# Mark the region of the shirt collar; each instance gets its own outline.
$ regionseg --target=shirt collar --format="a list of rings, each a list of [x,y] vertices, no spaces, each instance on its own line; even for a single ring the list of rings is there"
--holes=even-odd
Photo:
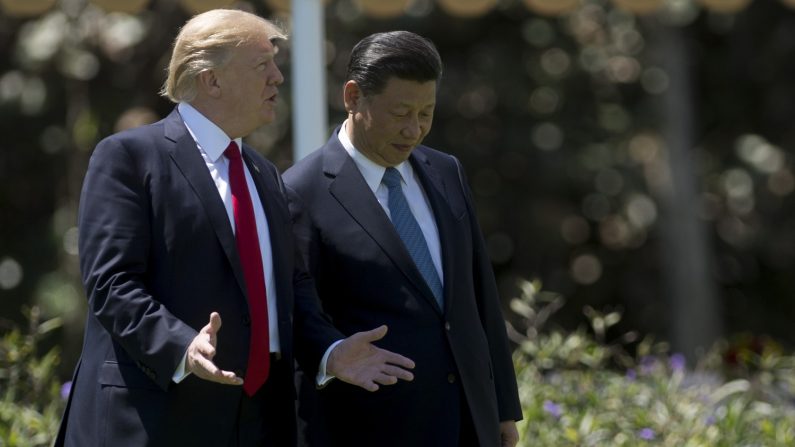
[[[369,188],[375,193],[382,181],[386,168],[378,164],[371,160],[354,147],[346,131],[348,119],[342,125],[338,134],[338,138],[343,147],[356,164]],[[394,167],[399,171],[404,182],[408,182],[414,175],[411,165],[406,161],[404,161]]]
[[[223,154],[231,140],[222,129],[188,103],[181,101],[178,105],[178,110],[189,132],[199,147],[209,158],[212,162],[217,162]],[[242,138],[238,138],[234,140],[238,144],[238,149],[242,151]]]

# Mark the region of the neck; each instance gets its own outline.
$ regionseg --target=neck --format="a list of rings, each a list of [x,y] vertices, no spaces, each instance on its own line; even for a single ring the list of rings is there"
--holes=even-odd
[[[231,139],[241,138],[245,136],[241,130],[237,129],[232,113],[227,113],[220,104],[214,104],[209,101],[197,98],[189,104],[216,125]]]

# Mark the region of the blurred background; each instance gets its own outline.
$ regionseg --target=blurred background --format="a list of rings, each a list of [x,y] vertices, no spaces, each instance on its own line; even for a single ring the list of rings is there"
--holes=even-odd
[[[340,92],[350,49],[359,39],[374,32],[406,28],[434,40],[445,63],[433,128],[425,143],[459,157],[466,168],[509,320],[514,318],[508,303],[519,294],[519,279],[534,280],[567,301],[553,317],[553,324],[570,330],[586,322],[582,307],[623,312],[623,319],[610,331],[650,333],[692,359],[717,339],[742,334],[764,335],[789,348],[795,341],[792,321],[795,316],[795,165],[795,0],[328,0],[323,3],[325,31],[325,74],[329,132],[345,117]],[[76,214],[81,184],[90,155],[98,140],[118,130],[151,122],[167,115],[174,105],[157,95],[177,30],[192,14],[216,7],[242,8],[275,20],[292,32],[289,0],[0,0],[0,333],[24,320],[24,306],[38,305],[44,318],[59,316],[64,320],[53,342],[62,347],[61,378],[68,378],[79,354],[86,306],[78,268]],[[291,84],[290,40],[277,55],[287,81],[281,89],[279,119],[246,140],[284,170],[293,160],[292,96],[301,86]]]

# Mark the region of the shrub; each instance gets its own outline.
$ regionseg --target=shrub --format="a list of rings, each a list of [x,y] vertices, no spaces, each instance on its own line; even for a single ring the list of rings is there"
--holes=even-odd
[[[523,331],[511,330],[512,338],[520,344],[514,355],[524,416],[519,425],[522,446],[639,446],[648,445],[677,447],[716,446],[794,446],[795,439],[795,358],[781,354],[777,349],[746,350],[745,364],[739,369],[735,363],[727,368],[723,358],[737,348],[725,343],[718,344],[693,368],[688,368],[682,355],[670,353],[666,344],[647,339],[639,340],[636,334],[627,334],[612,342],[605,341],[606,330],[621,319],[618,312],[604,314],[586,308],[591,327],[570,333],[544,328],[549,316],[563,305],[562,297],[540,290],[539,284],[526,282],[521,285],[522,295],[512,302],[512,308],[523,317]],[[632,354],[627,348],[629,342],[637,343]]]
[[[61,385],[57,379],[56,370],[59,360],[59,352],[57,347],[50,350],[43,355],[39,354],[39,344],[44,336],[60,326],[60,321],[56,319],[40,322],[40,312],[34,307],[27,312],[29,323],[26,333],[15,327],[4,334],[0,340],[0,445],[10,447],[46,446],[51,444],[57,431],[64,406],[64,401],[61,396]]]

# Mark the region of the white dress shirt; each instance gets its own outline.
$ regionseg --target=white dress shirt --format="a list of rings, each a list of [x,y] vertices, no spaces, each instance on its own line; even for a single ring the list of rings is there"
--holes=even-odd
[[[438,229],[426,195],[414,172],[410,162],[405,161],[395,166],[403,178],[401,183],[403,191],[412,213],[419,224],[427,245],[435,268],[438,274],[441,284],[444,285],[444,278],[442,269],[440,239]],[[388,205],[388,189],[382,182],[386,168],[372,161],[354,147],[346,131],[348,121],[346,120],[341,127],[338,137],[343,147],[352,158],[367,184],[386,214],[390,217],[390,211]]]
[[[178,110],[190,134],[196,143],[199,152],[207,167],[225,207],[232,231],[235,232],[234,216],[231,189],[229,182],[229,162],[223,155],[231,140],[220,128],[189,104],[183,102],[178,105]],[[247,166],[243,163],[247,185],[253,206],[257,232],[262,260],[267,298],[270,352],[280,352],[280,344],[278,328],[277,299],[273,268],[273,261],[268,222],[257,190]],[[185,365],[185,356],[173,377],[174,381],[178,383],[187,376],[184,369]],[[242,152],[242,139],[238,138],[235,141]]]

